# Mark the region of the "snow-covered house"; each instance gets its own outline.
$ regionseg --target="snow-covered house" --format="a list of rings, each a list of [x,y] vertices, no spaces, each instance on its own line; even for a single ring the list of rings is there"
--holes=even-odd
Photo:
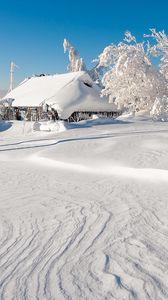
[[[17,112],[28,119],[37,118],[42,118],[43,115],[48,114],[58,119],[68,120],[75,120],[82,119],[85,114],[89,115],[94,114],[106,114],[107,116],[111,116],[117,112],[116,106],[108,102],[108,99],[104,97],[100,98],[100,88],[95,84],[87,73],[83,71],[75,72],[57,75],[34,76],[25,80],[17,87],[7,94],[4,99],[13,99],[12,106]]]

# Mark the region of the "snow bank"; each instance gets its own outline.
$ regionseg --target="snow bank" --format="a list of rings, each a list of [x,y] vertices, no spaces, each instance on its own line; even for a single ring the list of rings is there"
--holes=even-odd
[[[61,121],[59,120],[55,122],[53,121],[46,121],[36,122],[32,125],[33,131],[40,131],[53,132],[57,132],[57,133],[72,129],[81,128],[93,127],[99,125],[118,124],[125,123],[124,121],[120,121],[120,120],[102,117],[103,118],[98,117],[95,115],[94,114],[92,119],[83,120],[78,122],[69,123],[65,121]]]
[[[135,122],[148,121],[152,121],[152,118],[149,112],[147,111],[139,111],[141,112],[131,113],[133,112],[129,113],[128,112],[124,113],[116,119],[116,120]]]

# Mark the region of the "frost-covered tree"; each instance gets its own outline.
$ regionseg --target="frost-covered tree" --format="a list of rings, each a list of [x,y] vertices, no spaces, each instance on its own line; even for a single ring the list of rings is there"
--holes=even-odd
[[[154,120],[159,121],[168,121],[168,97],[165,96],[161,98],[156,98],[156,99],[151,110],[150,114]]]
[[[158,32],[154,29],[150,29],[151,33],[150,35],[145,35],[145,37],[151,37],[156,41],[156,45],[150,47],[150,52],[151,50],[152,55],[156,56],[160,56],[161,58],[160,71],[165,77],[168,81],[168,37],[164,31],[160,31]]]
[[[137,43],[135,38],[130,32],[126,32],[124,42],[120,43],[116,45],[113,44],[105,48],[103,52],[99,57],[99,67],[103,67],[107,70],[104,75],[103,80],[104,89],[102,93],[109,96],[109,100],[116,103],[120,109],[143,110],[150,110],[156,98],[157,97],[161,97],[167,93],[167,88],[165,84],[164,78],[160,72],[153,67],[146,51],[143,43]]]
[[[86,67],[83,58],[81,58],[78,52],[71,44],[67,39],[64,39],[63,45],[64,49],[64,53],[69,52],[69,59],[70,63],[68,67],[68,71],[70,72],[85,71],[86,71]]]
[[[64,51],[64,53],[69,52],[69,59],[70,63],[68,67],[68,71],[71,72],[81,71],[85,71],[89,74],[93,81],[99,84],[100,87],[101,85],[101,80],[100,78],[102,77],[104,68],[100,66],[98,66],[98,62],[95,67],[94,66],[91,70],[87,70],[85,63],[83,58],[81,58],[79,53],[78,52],[71,44],[67,39],[64,39],[63,45]]]

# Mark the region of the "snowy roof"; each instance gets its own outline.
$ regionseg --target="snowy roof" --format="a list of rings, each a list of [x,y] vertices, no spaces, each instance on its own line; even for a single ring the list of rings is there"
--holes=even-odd
[[[81,71],[82,72],[77,72],[69,73],[58,75],[35,76],[23,81],[20,85],[6,95],[5,98],[14,99],[13,104],[11,105],[18,107],[36,107],[41,105],[45,103],[51,106],[57,110],[60,117],[64,119],[69,117],[74,111],[109,111],[116,110],[116,108],[113,104],[109,104],[107,98],[100,98],[100,90],[97,85],[93,83],[89,75],[85,72]]]

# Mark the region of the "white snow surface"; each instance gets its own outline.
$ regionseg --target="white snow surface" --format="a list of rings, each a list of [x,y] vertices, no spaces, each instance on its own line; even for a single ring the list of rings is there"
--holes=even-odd
[[[166,123],[136,120],[137,119],[112,121],[93,120],[84,121],[63,132],[45,132],[33,131],[32,124],[22,122],[0,123],[0,188],[1,192],[0,201],[0,299],[9,300],[14,299],[21,300],[26,299],[53,300],[73,299],[77,300],[114,299],[129,300],[138,299],[142,300],[150,299],[154,300],[168,299],[168,157],[168,128]]]
[[[83,71],[78,72],[73,72],[64,74],[60,74],[44,76],[38,76],[25,80],[17,87],[5,96],[4,99],[14,99],[12,105],[18,107],[37,107],[45,103],[56,109],[61,119],[66,119],[75,111],[116,111],[116,107],[113,103],[109,103],[108,98],[104,97],[100,98],[100,88],[95,84],[87,73]],[[84,82],[92,85],[92,87],[89,87],[84,84]]]

